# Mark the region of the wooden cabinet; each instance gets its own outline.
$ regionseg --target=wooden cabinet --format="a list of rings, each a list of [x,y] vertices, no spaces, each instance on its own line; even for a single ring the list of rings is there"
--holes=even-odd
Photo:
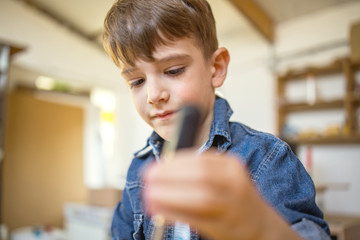
[[[355,78],[360,69],[360,63],[354,63],[348,58],[341,58],[328,65],[320,67],[308,67],[298,70],[292,70],[278,77],[278,129],[279,137],[290,143],[295,145],[304,144],[337,144],[360,143],[360,135],[357,112],[360,105],[360,90]],[[334,109],[342,109],[344,113],[344,117],[345,121],[338,134],[332,134],[324,135],[324,134],[304,136],[300,134],[296,134],[291,136],[286,132],[287,121],[290,114],[298,112],[305,112],[331,110]],[[310,81],[310,84],[316,84],[317,78],[329,76],[336,74],[343,74],[345,83],[345,92],[343,98],[328,100],[323,100],[314,98],[307,101],[292,103],[286,98],[287,85],[292,82],[297,81]]]

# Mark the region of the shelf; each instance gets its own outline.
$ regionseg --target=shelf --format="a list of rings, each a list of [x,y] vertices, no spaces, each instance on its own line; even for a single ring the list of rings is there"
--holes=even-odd
[[[321,66],[311,66],[296,70],[292,69],[283,75],[278,76],[278,118],[277,122],[278,132],[280,136],[285,136],[284,131],[290,114],[296,112],[311,112],[327,110],[343,110],[344,122],[338,124],[341,125],[346,126],[346,132],[349,136],[341,135],[329,136],[326,137],[320,134],[308,134],[304,133],[297,138],[287,139],[285,141],[292,145],[301,145],[305,144],[309,145],[330,144],[360,144],[360,139],[358,109],[360,106],[360,95],[357,88],[356,77],[355,76],[360,69],[360,62],[352,62],[350,58],[340,58],[327,65]],[[317,101],[313,104],[309,104],[307,101],[295,103],[287,102],[286,86],[292,81],[308,81],[310,75],[316,81],[318,76],[332,75],[337,74],[343,75],[345,86],[345,93],[342,99],[325,100]]]
[[[311,105],[307,103],[290,103],[284,104],[279,108],[285,112],[289,112],[306,111],[328,110],[331,109],[339,109],[343,108],[345,103],[343,99],[337,99],[339,100],[325,101],[319,101]],[[360,96],[359,99],[353,99],[354,102],[360,100]]]
[[[357,104],[360,104],[360,95],[356,96],[353,96],[351,100],[353,102]]]
[[[336,238],[338,240],[356,240],[360,238],[360,217],[355,215],[351,216],[342,215],[337,215],[325,214],[325,216],[324,217],[328,224],[331,232],[331,236]]]
[[[338,59],[328,66],[324,67],[309,67],[299,70],[290,70],[283,76],[279,78],[279,81],[285,82],[303,79],[309,76],[309,75],[320,76],[341,73],[345,59]],[[353,65],[356,66],[357,68],[357,65]]]
[[[360,144],[360,134],[352,136],[330,136],[326,137],[322,136],[316,137],[307,138],[303,137],[299,138],[283,138],[284,141],[290,144],[296,144],[294,145],[302,144],[300,145],[307,144],[319,145],[336,144]]]
[[[326,183],[315,183],[315,187],[316,193],[323,193],[330,190],[346,191],[347,190],[350,188],[350,184],[345,182],[341,183],[337,182],[328,183],[330,182]]]
[[[360,61],[356,62],[351,62],[350,66],[352,67],[354,71],[359,71],[360,69]]]

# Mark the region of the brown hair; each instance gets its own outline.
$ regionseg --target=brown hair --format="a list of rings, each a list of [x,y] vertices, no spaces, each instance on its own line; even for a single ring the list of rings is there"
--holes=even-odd
[[[148,61],[153,60],[152,54],[156,47],[167,42],[182,38],[193,37],[202,49],[205,59],[209,59],[214,51],[218,48],[218,43],[215,26],[215,21],[210,6],[206,0],[117,0],[107,14],[104,23],[103,43],[105,50],[109,53],[116,65],[120,67],[124,63],[132,65],[139,58]]]

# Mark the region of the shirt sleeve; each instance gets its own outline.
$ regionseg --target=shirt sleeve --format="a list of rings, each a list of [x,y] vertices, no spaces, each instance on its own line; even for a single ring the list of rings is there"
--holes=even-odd
[[[255,183],[260,193],[272,208],[285,219],[299,235],[305,239],[329,239],[330,232],[327,224],[323,218],[323,214],[315,202],[315,187],[311,178],[299,160],[291,150],[287,144],[279,140],[268,153],[268,155],[263,158],[261,163],[257,169]]]
[[[127,188],[125,187],[123,194],[122,201],[118,203],[114,211],[114,213],[112,221],[111,230],[112,240],[124,240],[133,239],[134,228],[133,225],[133,215],[131,211],[130,202],[130,201]]]
[[[318,225],[311,221],[304,218],[302,221],[296,223],[291,226],[292,229],[300,235],[303,239],[308,240],[330,240],[330,236],[321,228]]]

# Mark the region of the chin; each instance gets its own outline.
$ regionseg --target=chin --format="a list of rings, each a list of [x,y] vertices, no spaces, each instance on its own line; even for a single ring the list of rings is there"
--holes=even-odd
[[[158,129],[160,130],[156,131],[160,137],[162,137],[164,140],[169,141],[172,139],[173,134],[172,127],[171,129],[167,129],[161,128],[163,129]]]

